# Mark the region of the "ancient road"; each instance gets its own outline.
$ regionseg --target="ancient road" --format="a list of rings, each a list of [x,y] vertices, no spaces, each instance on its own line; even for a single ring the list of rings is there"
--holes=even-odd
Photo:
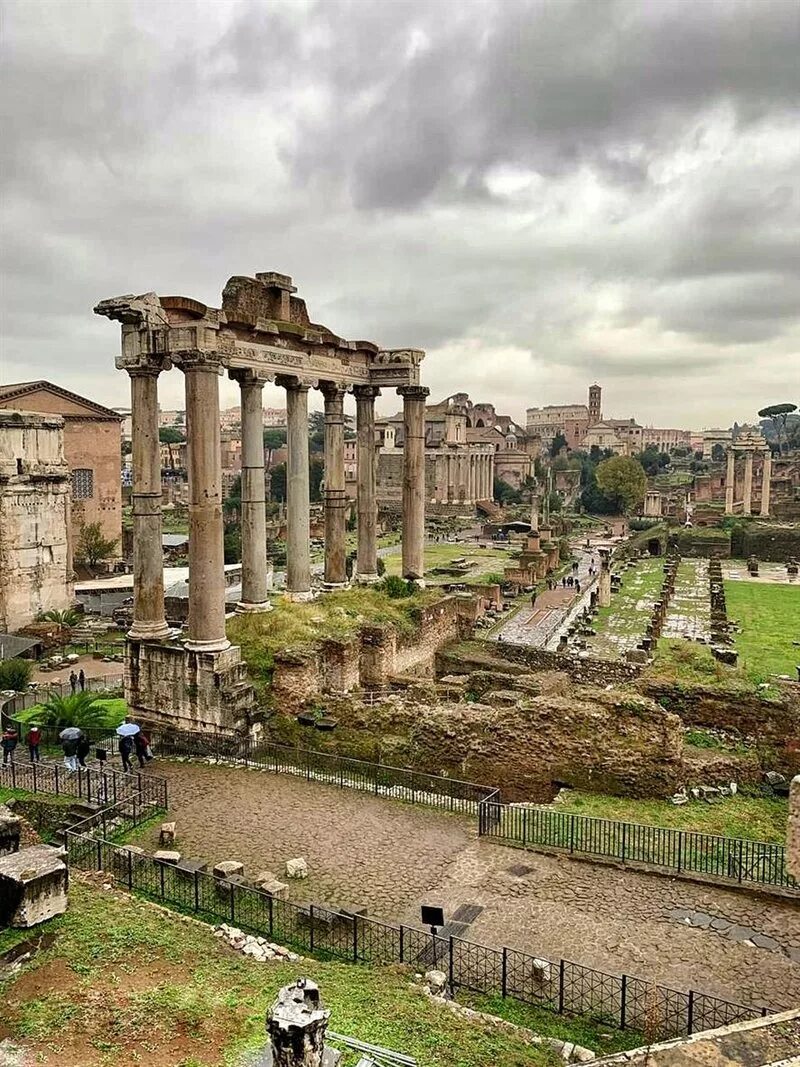
[[[464,936],[491,945],[506,945],[615,972],[632,974],[686,990],[690,987],[744,1003],[786,1008],[800,1002],[800,908],[793,902],[513,849],[477,838],[474,821],[359,793],[260,771],[157,761],[153,771],[169,779],[171,817],[177,821],[178,847],[185,857],[201,857],[211,862],[238,858],[251,874],[267,868],[280,873],[287,858],[303,855],[312,873],[309,880],[291,885],[294,900],[366,906],[372,916],[417,924],[420,902],[441,903],[450,913],[462,904],[476,904],[484,909]],[[682,915],[685,911],[702,912],[719,921],[704,927],[690,926]],[[140,843],[156,849],[156,831],[149,830]],[[766,947],[759,947],[743,929],[757,932]]]

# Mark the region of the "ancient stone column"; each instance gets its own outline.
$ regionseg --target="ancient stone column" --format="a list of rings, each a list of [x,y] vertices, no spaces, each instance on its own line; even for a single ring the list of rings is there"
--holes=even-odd
[[[265,612],[271,610],[268,594],[269,583],[266,550],[266,507],[262,398],[264,381],[253,369],[232,370],[229,375],[240,384],[242,450],[241,499],[242,597],[236,608],[237,613]]]
[[[356,580],[360,583],[371,583],[378,580],[377,567],[377,514],[375,427],[374,401],[380,390],[372,386],[358,386],[354,389],[357,409],[357,545]]]
[[[311,979],[300,978],[293,985],[282,987],[267,1016],[266,1025],[271,1044],[273,1067],[322,1067],[330,1061],[326,1058],[324,1037],[331,1013],[323,1008],[318,987]]]
[[[743,502],[743,515],[750,515],[752,511],[752,493],[753,471],[753,451],[748,449],[745,453],[745,468],[744,479]]]
[[[344,453],[344,422],[343,401],[345,390],[332,382],[325,382],[321,386],[324,397],[324,411],[325,415],[324,438],[325,489],[324,493],[325,537],[325,562],[324,581],[327,589],[343,588],[347,584],[346,567],[346,509]]]
[[[453,470],[454,466],[454,458],[452,454],[448,453],[447,458],[447,503],[454,503],[456,500],[455,478]]]
[[[768,450],[763,453],[762,482],[760,508],[760,516],[769,516],[771,485],[771,478],[772,456],[772,452]]]
[[[187,439],[187,457],[189,484],[189,610],[187,649],[203,652],[220,651],[230,646],[225,631],[225,593],[222,504],[222,483],[218,381],[222,368],[218,357],[213,353],[196,352],[181,356],[179,365],[185,376]]]
[[[288,450],[287,473],[287,569],[286,594],[289,599],[295,601],[306,601],[312,599],[310,555],[310,504],[308,418],[308,386],[293,378],[277,378],[278,383],[286,388],[287,398],[287,444]]]
[[[404,399],[404,456],[402,559],[403,576],[407,579],[422,583],[424,578],[425,496],[425,401],[430,389],[419,386],[401,386],[397,391]]]
[[[133,640],[159,640],[168,637],[169,628],[165,620],[161,504],[161,472],[158,412],[157,380],[162,367],[160,361],[127,367],[131,385],[133,480],[132,504],[133,518],[133,574],[134,590],[133,623],[127,637]]]
[[[735,454],[732,448],[728,448],[726,459],[725,504],[725,514],[733,514],[734,509],[735,489]]]

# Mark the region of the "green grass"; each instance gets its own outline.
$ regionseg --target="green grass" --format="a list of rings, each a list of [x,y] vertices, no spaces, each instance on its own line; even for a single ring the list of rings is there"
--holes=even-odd
[[[737,621],[742,631],[735,635],[735,646],[739,653],[740,663],[749,676],[755,680],[764,680],[770,674],[788,674],[794,679],[796,675],[795,667],[800,661],[800,648],[792,644],[800,639],[800,587],[778,584],[764,584],[748,581],[724,581],[728,619]]]
[[[121,724],[128,712],[128,706],[125,700],[121,698],[98,698],[96,704],[105,710],[104,719],[95,727],[102,729],[114,729]],[[43,716],[43,705],[37,704],[16,714],[14,718],[24,724],[35,722]]]
[[[592,651],[604,656],[620,656],[620,646],[617,642],[624,643],[626,647],[634,647],[639,639],[644,636],[654,603],[658,598],[663,581],[663,557],[642,560],[634,569],[627,570],[622,573],[622,587],[619,592],[612,594],[611,606],[600,609],[592,622],[598,635],[589,639],[589,644]]]
[[[501,548],[484,548],[474,543],[439,543],[426,545],[424,553],[424,564],[426,581],[439,584],[457,581],[472,584],[484,582],[488,576],[502,571],[509,562],[509,550]],[[433,574],[434,569],[451,566],[453,560],[465,557],[470,566],[462,575]],[[401,557],[399,547],[397,552],[384,556],[387,574],[401,574]]]
[[[724,798],[712,804],[696,801],[677,807],[666,800],[642,800],[570,791],[564,793],[554,810],[599,818],[644,824],[775,843],[785,843],[788,814],[788,802],[781,798],[738,795]]]
[[[553,1067],[561,1061],[552,1051],[528,1045],[519,1035],[458,1017],[411,986],[412,972],[402,967],[376,968],[310,960],[292,964],[258,964],[223,947],[206,926],[174,916],[121,893],[97,888],[72,878],[68,913],[36,929],[58,934],[55,943],[1,988],[8,1036],[52,1056],[61,1054],[61,1062],[78,1062],[99,1050],[107,1067],[150,1063],[178,1037],[184,1042],[176,1064],[239,1064],[244,1053],[265,1044],[264,1017],[280,986],[306,975],[318,983],[326,1006],[332,1010],[331,1027],[359,1039],[389,1047],[416,1057],[422,1067]],[[532,1014],[553,1036],[580,1041],[597,1032],[580,1020]],[[15,994],[15,987],[32,970],[42,974],[35,995]],[[8,930],[0,935],[0,952],[15,945],[29,932]],[[499,999],[491,1005],[498,1013],[513,1014],[519,1009]],[[358,1058],[351,1053],[343,1059],[343,1067],[353,1067]]]

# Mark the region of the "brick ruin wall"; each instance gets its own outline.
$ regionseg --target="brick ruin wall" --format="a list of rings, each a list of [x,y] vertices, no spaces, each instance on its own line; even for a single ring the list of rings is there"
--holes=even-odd
[[[437,672],[441,674],[469,673],[477,666],[506,662],[521,670],[533,672],[554,671],[565,674],[575,683],[589,685],[626,684],[636,682],[643,669],[639,666],[535,648],[494,642],[471,641],[441,648],[437,656]]]

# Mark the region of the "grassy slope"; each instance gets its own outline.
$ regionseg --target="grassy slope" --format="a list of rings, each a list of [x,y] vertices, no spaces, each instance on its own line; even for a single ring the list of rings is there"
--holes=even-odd
[[[693,802],[683,806],[675,806],[665,800],[640,800],[571,791],[563,795],[555,810],[593,817],[667,827],[785,844],[789,802],[783,799],[737,795],[715,803]]]
[[[553,1053],[528,1046],[520,1037],[453,1016],[410,987],[410,973],[400,968],[367,968],[308,960],[293,964],[258,964],[223,947],[206,926],[182,920],[119,892],[92,887],[73,878],[68,914],[45,925],[57,935],[56,943],[2,989],[7,1034],[35,1049],[39,1062],[123,1064],[193,1065],[237,1063],[241,1052],[264,1043],[264,1016],[279,987],[305,974],[319,983],[335,1030],[414,1055],[422,1067],[542,1067],[560,1062]],[[22,931],[0,933],[0,951],[19,941]],[[349,1055],[342,1067],[352,1067],[357,1058]]]
[[[791,643],[800,640],[800,587],[777,584],[762,584],[744,581],[724,581],[728,618],[737,621],[743,631],[735,636],[735,646],[739,652],[742,665],[749,675],[761,677],[774,673],[795,676],[795,667],[800,661],[800,649]]]

